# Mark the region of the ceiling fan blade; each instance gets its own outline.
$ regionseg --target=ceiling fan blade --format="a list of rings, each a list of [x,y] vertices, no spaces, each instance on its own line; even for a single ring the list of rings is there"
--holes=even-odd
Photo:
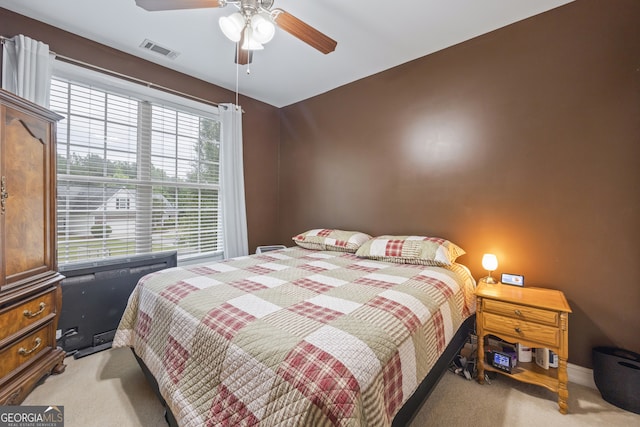
[[[208,8],[215,8],[220,7],[220,0],[136,0],[136,5],[148,11],[155,11],[172,10],[185,9]]]
[[[335,50],[337,42],[289,13],[281,9],[272,9],[275,13],[274,20],[280,28],[325,54],[327,54]]]
[[[242,49],[240,46],[242,45],[244,37],[244,33],[241,39],[236,45],[235,52],[235,63],[242,65],[246,65],[252,63],[253,52],[252,50]]]

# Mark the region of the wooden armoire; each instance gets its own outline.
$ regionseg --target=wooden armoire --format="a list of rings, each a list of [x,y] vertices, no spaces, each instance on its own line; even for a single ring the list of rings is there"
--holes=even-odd
[[[56,247],[56,152],[55,144],[56,123],[62,116],[0,89],[0,332],[0,405],[19,404],[44,376],[64,372],[64,351],[56,346],[56,331],[61,305],[61,281],[64,277],[57,272]]]

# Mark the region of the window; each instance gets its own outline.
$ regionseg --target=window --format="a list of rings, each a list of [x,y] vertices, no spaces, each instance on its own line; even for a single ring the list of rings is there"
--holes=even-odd
[[[212,255],[222,253],[222,242],[219,203],[219,158],[220,122],[215,111],[196,111],[190,106],[182,108],[173,101],[167,103],[114,89],[110,86],[77,81],[55,74],[51,87],[51,109],[66,117],[57,125],[58,231],[58,259],[60,264],[119,256],[171,250],[177,250],[180,259],[196,255]]]
[[[116,209],[120,210],[121,209],[127,209],[127,211],[130,207],[130,202],[129,198],[117,198],[116,201]]]

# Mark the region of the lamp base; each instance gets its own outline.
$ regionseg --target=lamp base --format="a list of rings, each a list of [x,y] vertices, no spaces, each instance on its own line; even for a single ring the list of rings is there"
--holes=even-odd
[[[489,284],[497,284],[499,283],[496,279],[491,276],[487,276],[480,279],[480,282],[483,282]]]

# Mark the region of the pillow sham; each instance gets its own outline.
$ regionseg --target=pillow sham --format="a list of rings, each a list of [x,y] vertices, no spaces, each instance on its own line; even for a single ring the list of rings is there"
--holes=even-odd
[[[356,252],[356,256],[372,259],[400,263],[404,263],[437,266],[449,266],[453,264],[458,257],[466,253],[465,251],[453,243],[445,239],[435,237],[415,236],[396,236],[386,235],[373,238],[362,245]]]
[[[307,249],[320,250],[330,250],[354,253],[366,242],[371,239],[371,235],[356,231],[347,231],[332,229],[313,229],[297,235],[291,238],[296,244]]]

